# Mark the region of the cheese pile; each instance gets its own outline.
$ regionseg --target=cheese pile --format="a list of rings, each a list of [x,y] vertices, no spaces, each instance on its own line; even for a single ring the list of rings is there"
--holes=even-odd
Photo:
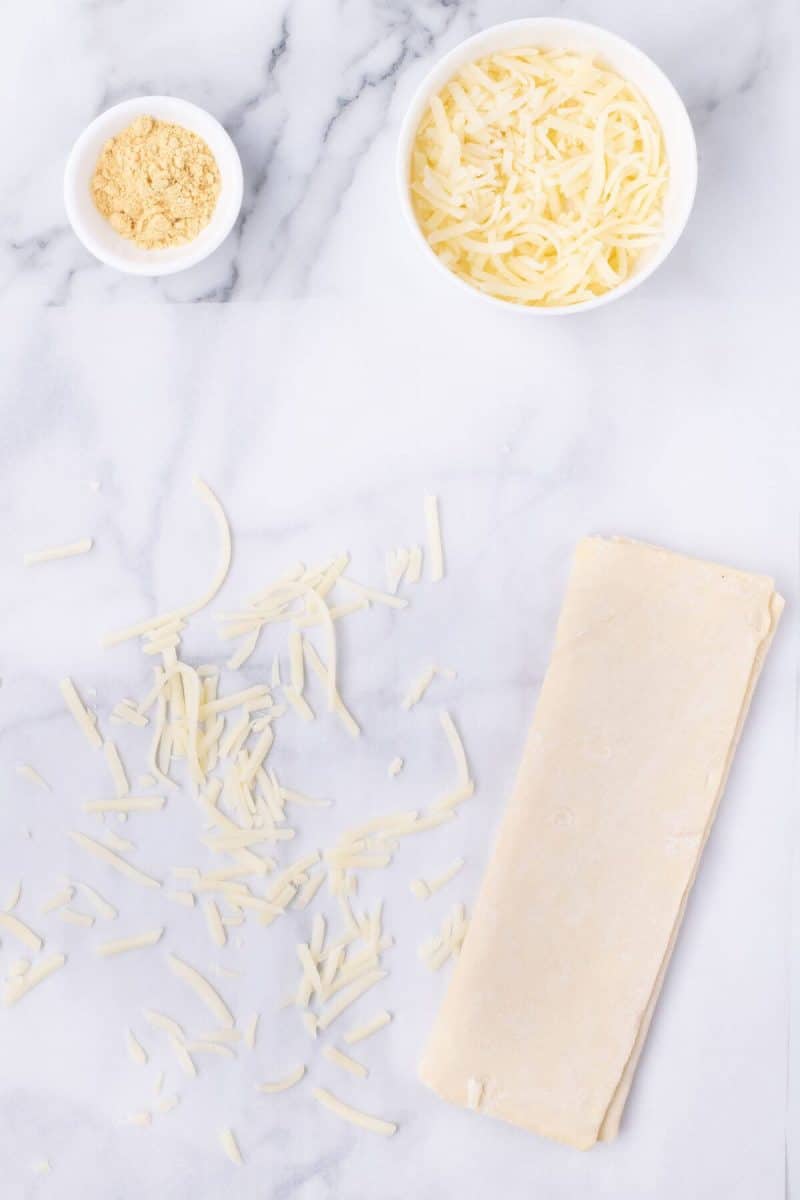
[[[568,51],[522,48],[489,56],[464,66],[431,101],[418,129],[411,155],[410,182],[413,207],[427,242],[445,265],[466,282],[491,296],[530,306],[575,305],[611,290],[630,277],[645,250],[661,236],[668,167],[662,133],[653,112],[633,85],[588,56]]]

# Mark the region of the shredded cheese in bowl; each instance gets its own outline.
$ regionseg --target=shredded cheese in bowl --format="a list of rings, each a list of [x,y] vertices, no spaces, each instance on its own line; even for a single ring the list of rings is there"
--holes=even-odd
[[[592,55],[569,50],[517,47],[466,63],[430,100],[417,129],[411,152],[409,183],[413,210],[425,239],[441,261],[460,278],[491,297],[530,307],[575,306],[611,291],[627,280],[661,236],[669,171],[664,138],[657,117],[636,87]]]

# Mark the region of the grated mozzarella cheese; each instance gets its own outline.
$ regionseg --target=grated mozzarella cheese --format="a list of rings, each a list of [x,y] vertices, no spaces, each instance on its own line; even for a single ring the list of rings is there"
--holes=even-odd
[[[304,1065],[299,1066],[283,1078],[273,1082],[266,1082],[257,1085],[257,1090],[266,1093],[278,1093],[287,1090],[297,1084],[304,1077],[306,1069]]]
[[[44,943],[43,939],[18,917],[6,912],[0,912],[0,928],[4,929],[28,948],[36,952],[40,951]]]
[[[312,1090],[312,1095],[318,1102],[341,1118],[364,1129],[386,1136],[391,1136],[396,1132],[397,1128],[396,1124],[380,1119],[365,1113],[346,1104],[337,1097],[325,1089],[317,1087]]]
[[[136,1064],[142,1066],[146,1066],[148,1062],[148,1056],[147,1052],[130,1028],[126,1029],[126,1044],[130,1058]]]
[[[161,927],[150,931],[126,938],[109,941],[97,945],[96,952],[103,957],[111,957],[123,953],[156,945],[160,941],[165,929]]]
[[[235,1023],[233,1016],[222,998],[216,990],[201,973],[175,955],[171,953],[168,957],[168,962],[174,974],[189,984],[201,1000],[217,1018],[222,1026],[228,1028],[234,1027]]]
[[[650,107],[634,86],[588,55],[565,50],[516,48],[467,64],[432,100],[417,130],[411,157],[409,181],[413,206],[424,236],[441,261],[464,281],[493,297],[531,306],[573,305],[611,290],[631,275],[645,250],[661,237],[668,168],[662,132]]]
[[[243,1160],[239,1146],[232,1129],[225,1128],[220,1131],[220,1141],[223,1149],[227,1156],[236,1166],[243,1166]]]
[[[361,1078],[367,1078],[369,1073],[368,1068],[364,1065],[346,1054],[334,1046],[328,1045],[323,1050],[323,1055],[328,1061],[349,1073],[357,1076]]]
[[[88,836],[76,831],[72,831],[68,834],[78,845],[128,878],[146,887],[155,888],[161,887],[160,881],[146,874],[109,849]]]
[[[26,552],[23,559],[25,567],[84,554],[90,551],[93,546],[93,539],[84,539],[73,543],[57,546],[34,552]]]
[[[117,796],[120,799],[128,795],[130,789],[126,771],[121,760],[118,750],[114,742],[106,739],[103,743],[103,750],[114,784]]]
[[[25,779],[46,791],[50,792],[52,789],[49,784],[37,770],[28,764],[23,763],[16,766],[16,772],[20,777]]]
[[[430,561],[430,577],[432,582],[440,582],[444,576],[444,560],[438,500],[436,495],[426,495],[424,501],[424,507],[428,541],[428,553]]]
[[[353,1028],[344,1034],[344,1040],[346,1044],[353,1045],[373,1035],[392,1021],[392,1016],[387,1010],[380,1010],[373,1018],[361,1025]]]
[[[96,727],[96,718],[83,703],[70,677],[66,677],[60,682],[59,687],[67,707],[92,747],[99,750],[103,744],[102,738]]]
[[[32,989],[66,964],[66,956],[62,954],[57,954],[33,967],[20,977],[9,982],[4,995],[4,1002],[7,1007],[14,1004]]]

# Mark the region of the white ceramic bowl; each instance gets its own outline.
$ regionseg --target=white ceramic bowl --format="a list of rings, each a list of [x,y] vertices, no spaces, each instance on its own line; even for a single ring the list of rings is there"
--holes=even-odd
[[[697,180],[697,155],[695,139],[688,113],[677,91],[658,66],[641,51],[617,35],[587,23],[557,18],[528,18],[493,26],[467,39],[444,56],[425,77],[414,96],[401,127],[397,157],[397,180],[401,204],[416,243],[420,246],[428,260],[456,284],[492,304],[539,316],[554,316],[584,312],[620,298],[642,283],[666,258],[678,240],[688,220],[694,200]],[[641,256],[634,272],[623,284],[599,296],[574,305],[545,307],[524,305],[485,294],[448,269],[428,244],[418,224],[412,204],[409,183],[411,153],[417,130],[430,100],[463,65],[488,54],[524,45],[570,50],[597,55],[623,77],[634,83],[649,103],[660,124],[664,136],[669,166],[669,179],[664,208],[664,228],[660,241]]]
[[[197,264],[213,252],[229,234],[238,216],[242,204],[243,184],[241,161],[232,140],[219,122],[202,108],[181,99],[165,96],[145,96],[117,104],[100,115],[84,130],[73,147],[66,165],[64,180],[64,200],[70,224],[83,245],[101,261],[121,271],[142,276],[158,276],[171,274]],[[184,126],[205,140],[215,157],[221,175],[221,189],[211,221],[192,242],[164,249],[145,249],[118,234],[96,208],[90,192],[90,182],[103,145],[143,114]]]

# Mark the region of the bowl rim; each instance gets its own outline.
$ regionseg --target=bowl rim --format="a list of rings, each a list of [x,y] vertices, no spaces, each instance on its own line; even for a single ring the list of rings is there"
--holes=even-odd
[[[672,82],[659,65],[637,46],[620,35],[595,24],[569,18],[551,17],[526,17],[488,26],[464,39],[436,60],[416,87],[406,109],[399,131],[395,161],[395,172],[401,208],[415,242],[430,262],[461,289],[503,310],[541,317],[551,317],[581,314],[620,299],[645,282],[665,261],[684,232],[693,208],[697,188],[698,158],[696,138],[686,105]],[[478,57],[484,44],[503,32],[512,36],[528,30],[533,38],[546,29],[551,34],[559,30],[598,39],[598,54],[610,43],[639,60],[644,70],[657,79],[676,106],[686,142],[686,178],[682,187],[679,214],[672,231],[664,237],[647,263],[621,284],[600,295],[573,305],[540,306],[523,304],[483,292],[446,266],[425,239],[413,208],[408,178],[410,157],[414,139],[426,102],[447,75],[469,60],[471,50]],[[650,104],[650,97],[646,89],[639,87]]]
[[[102,111],[86,126],[73,143],[65,164],[63,180],[63,200],[70,226],[82,245],[99,261],[126,274],[142,277],[159,277],[177,273],[196,265],[212,254],[229,235],[241,211],[243,195],[243,170],[238,150],[226,129],[214,115],[199,105],[176,96],[160,94],[133,97],[119,102]],[[96,237],[81,214],[77,193],[83,186],[82,158],[87,148],[98,136],[111,137],[137,116],[150,114],[160,119],[165,108],[170,109],[168,119],[180,124],[182,117],[209,145],[217,160],[228,197],[219,225],[214,229],[214,217],[196,239],[181,246],[169,248],[171,258],[158,261],[164,250],[139,248],[148,258],[130,259],[108,247]],[[225,149],[225,165],[220,164],[220,147]],[[209,231],[211,236],[203,239],[203,233]],[[127,246],[131,243],[117,235]]]

